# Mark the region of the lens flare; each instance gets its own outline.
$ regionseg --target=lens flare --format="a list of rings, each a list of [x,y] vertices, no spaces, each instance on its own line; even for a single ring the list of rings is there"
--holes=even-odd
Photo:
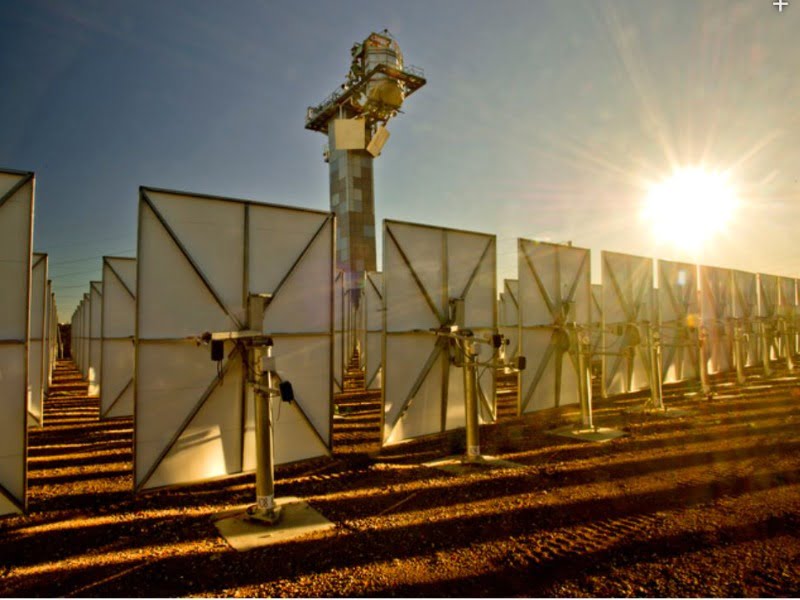
[[[652,186],[645,200],[642,215],[645,221],[650,222],[655,238],[661,242],[671,243],[680,248],[693,251],[698,250],[718,233],[724,230],[732,218],[738,203],[738,199],[725,174],[706,171],[700,168],[692,167],[676,171],[669,179]]]

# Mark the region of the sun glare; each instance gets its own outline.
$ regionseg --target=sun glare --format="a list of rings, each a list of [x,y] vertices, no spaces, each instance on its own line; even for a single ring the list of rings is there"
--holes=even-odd
[[[723,230],[730,221],[738,203],[736,196],[725,175],[721,173],[708,172],[700,168],[685,168],[675,172],[670,178],[653,186],[647,195],[642,213],[643,218],[651,224],[654,234],[658,241],[671,243],[685,250],[697,250],[718,233]]]

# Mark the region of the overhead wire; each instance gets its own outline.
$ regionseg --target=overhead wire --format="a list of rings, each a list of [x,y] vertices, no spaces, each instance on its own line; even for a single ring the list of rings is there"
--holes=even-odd
[[[59,265],[76,263],[77,262],[82,262],[102,258],[106,256],[111,256],[128,253],[136,251],[136,248],[131,248],[112,252],[99,255],[94,255],[80,258],[54,262],[48,263],[52,266]]]
[[[52,280],[81,275],[91,274],[100,272],[102,270],[100,266],[96,268],[91,270],[64,274],[52,276],[49,278]]]
[[[99,239],[93,239],[59,244],[52,246],[47,246],[45,249],[48,253],[58,249],[66,248],[70,248],[82,246],[93,245],[100,243],[111,241],[120,241],[120,236],[110,236],[110,237]],[[135,241],[135,236],[132,237]]]
[[[85,284],[75,284],[77,285],[59,286],[58,285],[59,289],[66,289],[83,288],[87,288],[89,287]]]

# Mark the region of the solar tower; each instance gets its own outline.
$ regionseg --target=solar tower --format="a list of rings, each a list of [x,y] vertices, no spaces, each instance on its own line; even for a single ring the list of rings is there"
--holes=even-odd
[[[376,270],[373,162],[379,155],[389,136],[386,123],[398,113],[405,99],[426,83],[422,70],[405,64],[398,44],[386,29],[379,33],[372,33],[364,40],[351,48],[351,66],[344,83],[320,103],[307,109],[305,128],[328,135],[328,143],[323,156],[329,165],[331,210],[336,214],[336,266],[343,274],[351,311],[358,311],[367,272]]]

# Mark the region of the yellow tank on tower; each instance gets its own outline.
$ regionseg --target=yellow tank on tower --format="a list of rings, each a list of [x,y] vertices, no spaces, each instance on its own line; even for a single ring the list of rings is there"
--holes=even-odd
[[[377,72],[374,76],[369,78],[366,88],[367,103],[382,105],[394,111],[400,108],[405,98],[405,84],[391,75],[403,71],[403,58],[398,44],[386,34],[372,33],[365,41],[362,46],[364,67],[366,73],[370,73],[380,65],[384,65],[385,72]]]

